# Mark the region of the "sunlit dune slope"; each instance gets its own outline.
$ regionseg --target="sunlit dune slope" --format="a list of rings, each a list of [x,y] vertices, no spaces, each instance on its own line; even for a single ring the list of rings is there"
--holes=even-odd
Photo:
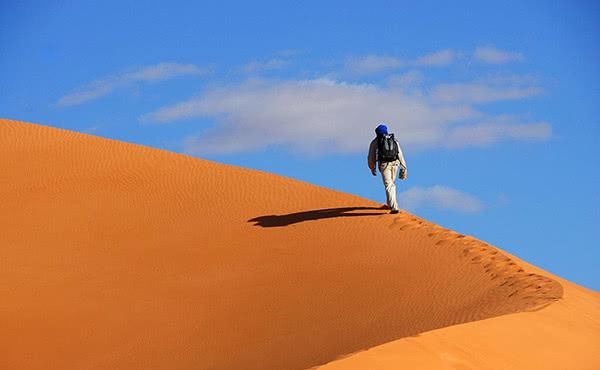
[[[534,369],[551,370],[595,370],[600,369],[600,295],[560,278],[546,273],[514,257],[510,257],[528,270],[538,271],[558,280],[564,286],[564,295],[560,300],[542,309],[503,316],[442,328],[411,337],[407,337],[356,353],[318,368],[320,370],[386,370],[407,369],[416,370],[429,369],[448,370],[461,369],[484,370],[527,370]]]
[[[266,173],[211,162],[160,150],[32,124],[0,119],[0,348],[0,369],[304,369],[325,364],[359,351],[438,328],[525,311],[546,310],[562,303],[563,285],[550,275],[526,265],[486,243],[439,227],[405,212],[395,216],[378,209],[379,205],[361,198]]]

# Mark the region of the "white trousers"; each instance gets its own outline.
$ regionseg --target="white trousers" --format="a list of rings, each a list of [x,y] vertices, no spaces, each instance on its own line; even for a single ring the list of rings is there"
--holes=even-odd
[[[379,163],[379,169],[381,173],[383,182],[385,189],[386,193],[387,205],[393,210],[398,210],[399,208],[397,202],[395,180],[398,175],[398,170],[400,163],[397,159],[397,161],[383,163]]]

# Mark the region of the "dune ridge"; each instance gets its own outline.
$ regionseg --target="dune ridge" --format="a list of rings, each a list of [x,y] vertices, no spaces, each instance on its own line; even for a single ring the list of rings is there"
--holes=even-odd
[[[13,120],[0,120],[0,222],[4,227],[0,257],[3,262],[0,287],[4,301],[0,317],[2,329],[0,368],[11,369],[126,369],[304,369],[322,365],[363,350],[428,331],[509,314],[538,311],[562,299],[563,283],[482,241],[442,228],[406,212],[391,216],[372,201],[268,173],[215,163],[161,150]]]

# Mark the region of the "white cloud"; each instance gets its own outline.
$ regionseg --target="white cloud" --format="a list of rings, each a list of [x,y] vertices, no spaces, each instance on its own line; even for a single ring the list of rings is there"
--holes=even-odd
[[[149,82],[166,80],[181,76],[190,75],[200,75],[206,73],[208,69],[191,64],[161,63],[160,64],[149,66],[136,70],[130,72],[113,75],[97,80],[74,92],[66,95],[60,98],[57,103],[58,106],[71,106],[81,104],[107,95],[116,89],[129,86],[137,82]]]
[[[475,59],[486,63],[495,64],[503,64],[515,61],[521,61],[525,59],[522,53],[503,51],[498,49],[493,46],[483,46],[485,47],[480,47],[475,50],[474,55]]]
[[[432,96],[435,100],[448,103],[453,102],[462,102],[481,103],[505,100],[516,100],[534,96],[541,94],[543,91],[540,87],[536,86],[521,84],[500,84],[485,82],[477,82],[473,83],[439,84],[432,89]]]
[[[474,196],[446,186],[437,185],[427,188],[417,187],[413,187],[399,194],[399,203],[401,207],[409,210],[413,210],[421,208],[427,208],[431,207],[437,209],[454,211],[464,213],[477,213],[484,209],[484,203]]]
[[[413,63],[414,65],[421,66],[443,66],[448,65],[455,61],[458,57],[458,53],[453,50],[449,49],[445,49],[417,58]]]
[[[241,70],[246,73],[255,73],[264,71],[280,69],[284,67],[290,63],[287,60],[277,58],[264,61],[253,61],[241,67]]]
[[[516,140],[543,141],[549,139],[552,134],[552,128],[547,122],[526,123],[528,124],[510,122],[512,121],[501,117],[497,119],[473,125],[455,127],[449,130],[444,140],[445,147],[453,148],[471,146],[487,146],[503,140]]]
[[[404,59],[392,56],[376,55],[370,55],[359,57],[349,58],[345,64],[345,69],[349,72],[356,75],[365,75],[370,74],[407,67],[436,67],[449,65],[459,58],[460,54],[451,49],[445,49],[413,59]]]
[[[85,88],[61,97],[56,104],[59,106],[72,106],[81,104],[85,102],[93,100],[109,94],[120,85],[118,81],[114,81],[110,79],[98,80],[90,84]]]
[[[201,95],[178,104],[165,107],[141,117],[144,122],[168,122],[199,117],[215,119],[215,126],[196,136],[187,138],[184,149],[191,154],[226,153],[250,151],[274,145],[284,145],[296,152],[312,154],[363,152],[373,133],[373,127],[379,122],[387,122],[400,139],[402,144],[414,148],[482,146],[502,140],[537,140],[547,138],[551,132],[550,126],[544,123],[526,124],[505,117],[494,120],[475,109],[472,102],[440,102],[430,96],[421,94],[408,95],[398,88],[372,85],[340,82],[329,79],[279,81],[253,80],[235,86],[210,89]]]
[[[417,86],[422,82],[423,82],[425,78],[422,72],[415,70],[411,70],[402,74],[394,75],[387,77],[386,81],[389,86],[397,87],[402,88],[407,88]]]
[[[346,68],[349,72],[360,75],[365,74],[377,73],[382,71],[399,68],[406,65],[406,62],[398,58],[389,56],[368,55],[363,57],[353,58],[348,59],[346,63]]]
[[[371,74],[408,67],[438,67],[450,65],[463,57],[461,52],[451,49],[444,49],[412,59],[402,58],[386,55],[370,55],[350,58],[346,60],[345,69],[349,72],[356,75],[366,75]],[[525,60],[522,53],[504,51],[491,46],[484,46],[476,49],[473,54],[474,59],[483,62],[491,64],[503,64],[505,63]]]
[[[375,123],[382,121],[392,122],[404,143],[419,145],[430,145],[438,141],[448,123],[474,117],[479,114],[467,106],[435,106],[422,99],[406,96],[400,90],[385,89],[369,84],[348,84],[325,79],[294,81],[254,81],[230,88],[216,89],[185,102],[161,109],[144,117],[146,121],[168,122],[179,119],[197,117],[214,117],[217,122],[217,127],[187,141],[186,151],[197,154],[253,150],[271,145],[284,144],[299,152],[310,153],[341,152],[361,152],[369,142]]]
[[[128,73],[122,76],[125,80],[134,81],[155,81],[166,80],[185,75],[199,75],[207,72],[207,69],[191,64],[163,63],[146,67],[139,70]]]

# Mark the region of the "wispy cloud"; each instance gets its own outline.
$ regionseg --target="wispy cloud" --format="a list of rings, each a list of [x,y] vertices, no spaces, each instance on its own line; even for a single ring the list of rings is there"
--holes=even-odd
[[[457,148],[469,146],[488,146],[496,143],[500,141],[511,140],[543,141],[549,139],[552,135],[552,128],[547,122],[519,123],[514,117],[504,117],[500,116],[477,124],[464,126],[455,127],[449,130],[443,141],[444,145],[449,148]]]
[[[185,75],[198,75],[206,73],[209,69],[191,64],[161,63],[156,65],[144,67],[139,70],[128,73],[122,76],[126,79],[133,81],[157,81],[166,80]]]
[[[357,74],[370,74],[392,69],[396,69],[407,65],[407,63],[401,59],[396,57],[376,55],[367,55],[369,56],[349,58],[346,62],[346,68],[350,73]]]
[[[417,58],[412,64],[419,66],[443,66],[448,65],[452,63],[459,57],[459,53],[451,49],[445,49]]]
[[[253,61],[242,66],[241,70],[246,73],[254,73],[272,70],[280,69],[284,67],[289,64],[288,60],[277,58],[264,61]]]
[[[525,59],[522,53],[504,51],[496,48],[493,46],[484,46],[476,49],[474,53],[474,58],[482,62],[493,64],[503,64],[516,61],[521,61]]]
[[[392,87],[396,87],[408,90],[409,88],[418,86],[424,81],[425,77],[423,73],[417,70],[410,70],[404,73],[392,75],[388,76],[386,80],[387,85]]]
[[[129,72],[113,75],[94,81],[87,85],[73,92],[62,97],[57,101],[57,105],[64,107],[77,105],[94,100],[107,95],[117,89],[126,87],[139,82],[149,82],[166,80],[181,76],[192,75],[201,75],[209,71],[208,69],[191,64],[165,63],[145,67]]]
[[[217,124],[200,135],[187,138],[184,149],[190,154],[224,153],[250,151],[274,145],[284,145],[298,152],[317,154],[332,152],[343,153],[362,152],[372,133],[372,126],[377,122],[389,122],[404,144],[416,148],[482,146],[502,140],[538,140],[546,138],[551,134],[550,126],[545,123],[528,124],[504,117],[495,120],[476,109],[473,99],[444,102],[430,95],[418,94],[408,95],[400,88],[341,82],[329,79],[309,80],[252,80],[235,86],[209,89],[201,95],[178,104],[165,107],[141,117],[142,121],[163,123],[198,117],[213,118]]]
[[[447,66],[456,62],[464,58],[464,54],[460,51],[452,49],[443,49],[438,51],[412,59],[388,55],[370,55],[354,57],[347,59],[345,63],[345,68],[347,72],[357,75],[365,75],[400,69],[400,68],[423,67],[438,67]],[[503,64],[518,61],[523,61],[524,57],[522,53],[505,51],[498,49],[493,46],[483,46],[476,49],[473,53],[473,59],[482,62],[490,64]]]
[[[363,75],[370,74],[407,67],[436,67],[449,65],[459,58],[460,54],[452,49],[443,49],[436,52],[418,57],[414,59],[405,59],[393,56],[375,55],[370,55],[350,58],[346,61],[345,66],[346,70],[352,74]]]
[[[454,211],[462,213],[477,213],[483,210],[485,206],[481,200],[474,196],[446,186],[437,185],[430,187],[413,187],[399,194],[399,203],[401,207],[410,210],[414,210],[422,208],[431,208]]]
[[[530,97],[538,95],[544,91],[538,86],[515,84],[493,84],[482,82],[477,82],[473,83],[440,84],[434,87],[432,93],[432,97],[436,100],[444,102],[462,102],[481,103],[505,100],[516,100]]]
[[[78,105],[110,94],[115,88],[119,87],[119,82],[112,79],[107,79],[105,80],[97,80],[85,87],[62,97],[57,101],[57,105],[62,107]]]

